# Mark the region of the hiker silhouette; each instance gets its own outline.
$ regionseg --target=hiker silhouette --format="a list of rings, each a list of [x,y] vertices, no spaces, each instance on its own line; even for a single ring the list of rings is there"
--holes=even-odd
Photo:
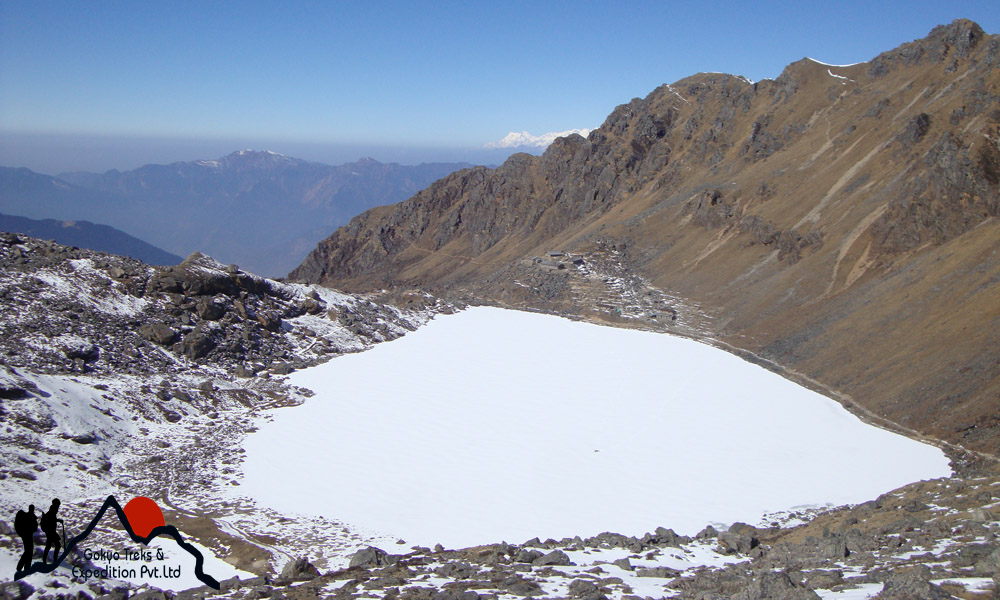
[[[53,562],[57,560],[59,556],[60,544],[60,538],[57,531],[57,522],[65,524],[62,519],[57,517],[57,513],[60,503],[60,499],[53,499],[52,503],[49,510],[41,515],[41,528],[46,535],[46,544],[42,556],[42,562],[46,563],[49,550],[50,547],[54,547]]]
[[[35,514],[33,504],[28,506],[28,511],[19,510],[16,514],[15,519],[15,532],[21,537],[24,547],[24,551],[17,565],[17,571],[23,571],[28,569],[31,565],[31,561],[33,553],[33,536],[38,527],[38,520]]]

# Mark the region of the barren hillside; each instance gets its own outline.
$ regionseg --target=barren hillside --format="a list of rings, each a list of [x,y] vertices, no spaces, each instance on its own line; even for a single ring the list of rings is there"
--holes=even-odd
[[[454,173],[401,204],[369,210],[322,242],[290,278],[356,291],[422,289],[444,296],[546,310],[697,336],[754,356],[864,412],[940,440],[993,454],[1000,436],[1000,196],[1000,36],[986,34],[973,22],[961,20],[934,29],[927,37],[852,66],[831,66],[806,58],[789,65],[777,79],[757,82],[722,74],[696,74],[618,107],[587,139],[576,135],[559,139],[540,157],[516,154],[498,169],[475,168]]]

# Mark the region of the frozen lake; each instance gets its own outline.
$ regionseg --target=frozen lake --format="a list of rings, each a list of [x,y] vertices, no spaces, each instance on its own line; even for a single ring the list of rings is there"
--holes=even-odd
[[[459,314],[438,316],[430,324],[400,339],[293,374],[290,382],[317,392],[305,405],[275,411],[273,420],[248,437],[241,492],[279,510],[320,515],[417,544],[462,547],[483,543],[593,535],[605,531],[637,536],[661,526],[692,535],[709,523],[756,522],[764,513],[805,506],[861,502],[912,481],[949,475],[948,461],[940,450],[862,423],[835,402],[725,352],[693,341],[659,334],[597,326],[550,316],[491,308],[471,308]]]

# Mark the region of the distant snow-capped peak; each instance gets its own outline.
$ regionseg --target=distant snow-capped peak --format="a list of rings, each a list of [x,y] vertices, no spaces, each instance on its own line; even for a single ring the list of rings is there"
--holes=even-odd
[[[273,151],[267,150],[258,151],[251,149],[244,149],[232,153],[230,156],[268,156],[278,158],[288,158],[287,156]]]
[[[269,150],[264,150],[260,151],[249,149],[235,151],[218,159],[210,160],[203,160],[193,161],[193,164],[214,169],[230,168],[235,166],[239,166],[251,164],[259,166],[270,164],[291,164],[301,162],[297,159]]]
[[[491,142],[484,145],[485,148],[495,149],[496,148],[511,148],[528,146],[542,148],[546,147],[552,143],[555,139],[573,134],[578,134],[585,137],[589,134],[592,129],[572,129],[567,131],[545,133],[538,136],[533,135],[526,131],[509,133],[499,141]]]

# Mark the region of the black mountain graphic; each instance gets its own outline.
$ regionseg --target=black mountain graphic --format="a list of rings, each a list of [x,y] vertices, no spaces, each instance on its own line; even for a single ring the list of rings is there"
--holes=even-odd
[[[107,498],[100,509],[83,532],[68,542],[60,555],[51,563],[36,562],[24,571],[16,571],[14,579],[17,580],[35,573],[50,573],[56,569],[76,546],[87,538],[103,517],[109,507],[114,509],[119,520],[132,540],[147,545],[155,538],[161,535],[166,535],[174,539],[180,548],[185,550],[195,558],[195,574],[198,579],[210,587],[219,590],[220,586],[217,580],[205,573],[203,569],[204,559],[199,550],[190,544],[184,541],[178,530],[173,525],[164,525],[153,528],[145,538],[136,535],[122,508],[113,495]]]

